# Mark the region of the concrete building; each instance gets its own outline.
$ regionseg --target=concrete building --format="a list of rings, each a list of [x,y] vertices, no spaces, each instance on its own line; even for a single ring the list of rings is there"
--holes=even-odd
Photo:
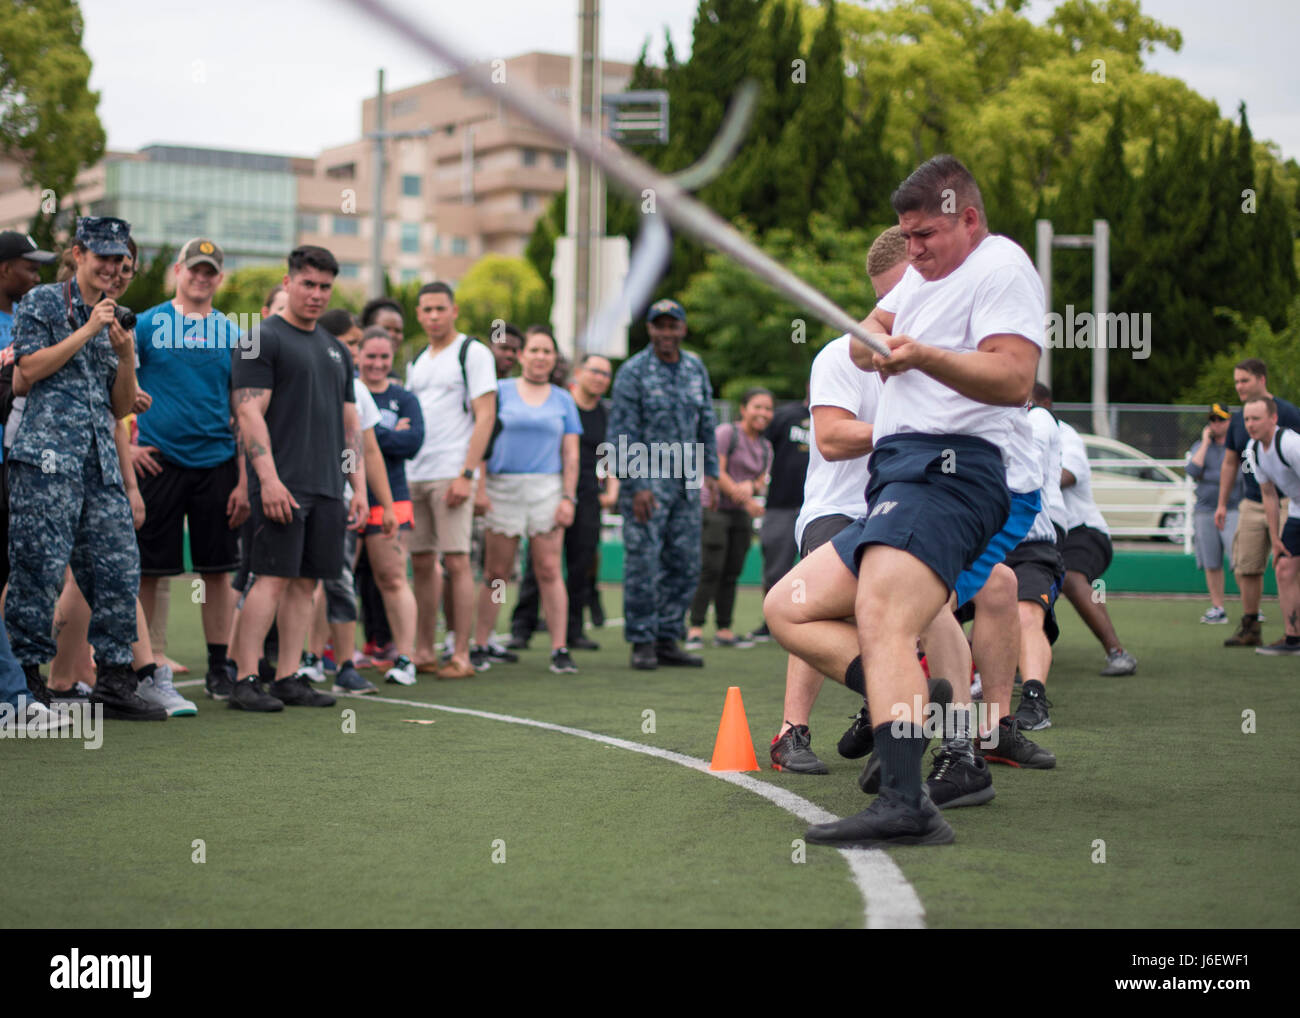
[[[368,288],[373,231],[374,143],[364,138],[377,124],[377,96],[362,102],[360,140],[321,152],[317,159],[160,145],[136,153],[114,152],[80,175],[75,194],[64,198],[63,207],[129,219],[137,243],[148,252],[204,233],[223,245],[229,267],[281,261],[295,244],[312,243],[330,248],[341,264],[341,281]],[[383,264],[393,282],[445,280],[454,283],[484,254],[522,255],[538,217],[566,184],[567,150],[502,106],[492,95],[454,74],[384,95],[384,129],[429,132],[421,137],[385,142],[387,169],[384,196]],[[528,88],[566,109],[569,101],[570,57],[530,52],[492,65],[513,86]],[[40,204],[41,193],[20,187],[15,167],[0,165],[0,229],[26,229]],[[622,91],[631,77],[631,64],[604,62],[604,91]]]

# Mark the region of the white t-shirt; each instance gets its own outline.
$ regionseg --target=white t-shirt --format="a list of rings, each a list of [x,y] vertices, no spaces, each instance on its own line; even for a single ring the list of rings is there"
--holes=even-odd
[[[811,409],[820,406],[838,407],[849,411],[858,420],[870,424],[874,420],[883,382],[876,372],[864,372],[855,366],[850,357],[851,338],[846,335],[834,340],[818,353],[811,368],[809,401],[810,413],[809,462],[805,480],[803,504],[795,524],[796,546],[801,545],[804,530],[808,524],[821,517],[839,514],[854,518],[866,513],[865,493],[869,478],[868,455],[852,460],[829,462],[819,452]]]
[[[483,343],[470,341],[464,334],[458,334],[456,340],[434,356],[427,347],[407,368],[406,388],[419,399],[425,425],[425,438],[421,449],[406,465],[407,481],[430,481],[451,479],[461,474],[474,425],[472,401],[483,394],[496,391],[497,381],[494,357]],[[459,360],[460,346],[469,341],[463,376]],[[464,382],[468,378],[468,395]]]
[[[1064,508],[1065,520],[1064,527],[1068,531],[1080,526],[1087,526],[1109,535],[1109,530],[1102,514],[1095,504],[1091,491],[1091,470],[1083,441],[1075,429],[1066,422],[1058,422],[1061,442],[1061,468],[1075,476],[1076,484],[1060,488]]]
[[[1045,342],[1045,301],[1041,281],[1024,251],[1008,238],[990,234],[948,277],[928,282],[910,265],[898,285],[879,301],[878,307],[895,315],[892,334],[911,336],[923,343],[954,352],[974,352],[989,335],[1018,334],[1042,349]],[[1041,467],[1036,481],[1029,458],[1013,453],[1031,438],[1026,426],[1022,431],[1024,408],[992,406],[970,399],[920,371],[908,371],[886,381],[876,421],[876,442],[899,433],[965,434],[982,438],[1003,450],[1009,489],[1019,492],[1035,491],[1041,484]]]
[[[1040,489],[1041,509],[1024,541],[1056,541],[1054,523],[1064,528],[1066,519],[1060,484],[1062,457],[1060,432],[1054,417],[1046,408],[1034,407],[1028,411],[1027,418],[1032,432],[1034,449],[1042,468],[1044,480]]]
[[[359,378],[354,376],[353,381],[355,401],[362,431],[373,429],[381,420],[380,413],[372,395]],[[353,489],[349,482],[345,481],[344,501],[349,503],[353,495]],[[363,462],[359,465],[360,470],[365,471],[364,456],[363,451]]]
[[[1280,498],[1289,498],[1287,517],[1300,519],[1300,435],[1288,429],[1280,427],[1275,431],[1271,445],[1266,449],[1259,442],[1252,440],[1247,448],[1247,454],[1254,457],[1256,480],[1260,483],[1270,483],[1274,485]],[[1278,445],[1282,446],[1280,457]],[[1286,462],[1281,461],[1284,455]]]

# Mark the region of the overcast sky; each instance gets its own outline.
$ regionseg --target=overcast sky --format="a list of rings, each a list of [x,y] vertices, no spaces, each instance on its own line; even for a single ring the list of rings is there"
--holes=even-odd
[[[360,101],[374,92],[377,67],[384,67],[389,90],[425,81],[445,70],[388,30],[375,25],[347,0],[231,0],[208,4],[171,0],[80,0],[86,23],[84,44],[94,64],[91,85],[102,93],[99,110],[111,148],[131,150],[157,142],[314,156],[323,148],[357,139],[360,129]],[[1292,50],[1300,33],[1300,5],[1293,0],[1144,0],[1145,12],[1182,30],[1185,44],[1179,54],[1164,52],[1149,61],[1150,68],[1184,80],[1231,116],[1244,98],[1256,139],[1277,141],[1286,157],[1300,158],[1300,80]],[[577,0],[388,0],[394,6],[437,29],[474,56],[487,60],[531,51],[572,52],[576,40]],[[653,37],[652,55],[661,55],[664,25],[670,29],[679,56],[688,54],[697,0],[602,0],[602,44],[604,58],[633,62],[647,36]],[[1036,21],[1055,5],[1047,0],[1033,0]]]

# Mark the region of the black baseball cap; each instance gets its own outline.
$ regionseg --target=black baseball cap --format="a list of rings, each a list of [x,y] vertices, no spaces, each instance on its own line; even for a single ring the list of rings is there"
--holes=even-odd
[[[0,262],[18,258],[22,258],[42,264],[51,264],[57,260],[57,254],[41,250],[33,239],[28,235],[13,231],[0,232]]]
[[[657,301],[650,306],[645,319],[647,323],[653,322],[657,317],[667,316],[683,322],[686,322],[686,313],[682,306],[676,301],[666,298]]]

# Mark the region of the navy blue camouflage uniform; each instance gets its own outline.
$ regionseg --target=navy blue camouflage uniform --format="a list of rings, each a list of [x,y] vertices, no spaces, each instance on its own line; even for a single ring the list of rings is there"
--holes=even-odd
[[[57,649],[52,634],[54,612],[68,564],[92,611],[88,637],[101,666],[130,665],[136,634],[136,601],[139,583],[139,558],[130,505],[125,492],[114,439],[115,422],[110,395],[119,364],[105,326],[52,375],[33,383],[9,459],[11,573],[4,617],[15,657],[24,665],[40,665],[54,658]],[[63,284],[43,285],[29,291],[15,309],[14,344],[16,360],[60,342],[87,322],[91,313],[74,278],[70,286],[70,314]]]
[[[711,384],[706,367],[698,356],[682,351],[676,365],[665,364],[649,346],[625,361],[614,380],[607,441],[613,445],[619,480],[619,508],[623,522],[625,639],[632,644],[681,639],[685,636],[684,617],[699,581],[701,566],[701,515],[700,488],[704,477],[716,478],[719,471]],[[669,458],[654,454],[655,444],[676,446],[675,463],[689,466],[693,477],[663,477],[638,476],[633,450],[640,444],[644,465]],[[632,508],[635,494],[649,487],[658,503],[648,523],[637,522]],[[689,445],[691,460],[683,458]]]

